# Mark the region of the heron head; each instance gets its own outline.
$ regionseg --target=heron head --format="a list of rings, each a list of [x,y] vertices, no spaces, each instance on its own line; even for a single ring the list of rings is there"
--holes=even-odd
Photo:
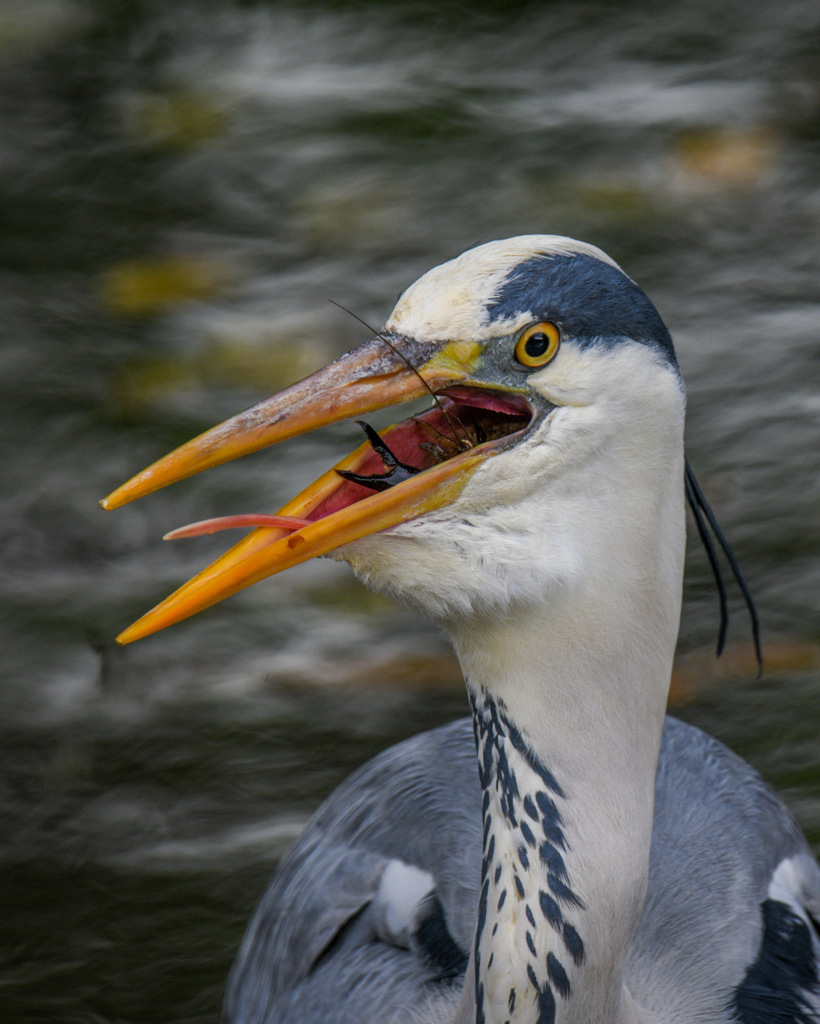
[[[589,571],[598,561],[613,578],[648,571],[635,549],[656,546],[679,590],[683,551],[683,387],[669,333],[651,302],[611,259],[595,247],[556,236],[531,235],[481,245],[428,272],[405,291],[378,336],[303,381],[184,445],[119,488],[102,503],[110,509],[203,469],[329,423],[426,396],[430,407],[378,433],[288,504],[227,553],[123,634],[125,642],[175,622],[266,576],[320,554],[345,559],[368,584],[414,602],[440,619],[535,600],[594,579]]]

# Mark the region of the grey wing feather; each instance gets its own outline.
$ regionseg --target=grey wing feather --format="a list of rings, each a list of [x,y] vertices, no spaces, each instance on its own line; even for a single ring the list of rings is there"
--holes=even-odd
[[[469,722],[463,721],[412,738],[380,754],[344,782],[318,810],[306,831],[283,862],[251,920],[229,982],[224,1015],[235,1024],[291,1021],[379,1022],[404,1005],[417,1007],[422,1019],[435,1019],[437,995],[448,1007],[459,992],[458,979],[435,980],[442,972],[426,962],[422,951],[385,942],[384,908],[378,906],[382,876],[388,864],[397,860],[430,873],[451,939],[466,953],[471,945],[478,894],[480,855],[480,801],[473,740]],[[349,1007],[338,993],[351,994]]]
[[[820,895],[820,871],[802,834],[785,806],[756,772],[722,744],[693,727],[667,717],[659,762],[648,891],[641,922],[630,950],[626,981],[636,1001],[662,1021],[711,1024],[721,1020],[742,1020],[733,1004],[736,991],[760,954],[764,936],[762,905],[767,898],[777,866],[789,862],[803,866],[802,894],[794,893],[794,899],[816,903]],[[795,1019],[769,1016],[769,1022]]]
[[[236,1024],[375,1024],[452,1020],[463,978],[442,976],[412,941],[384,937],[381,882],[388,862],[399,860],[431,874],[450,938],[466,953],[471,949],[478,895],[481,852],[480,794],[471,726],[466,720],[417,736],[385,752],[354,774],[325,802],[279,870],[252,919],[229,982],[225,1016]],[[789,812],[754,771],[722,745],[691,726],[667,718],[661,749],[648,889],[642,920],[627,957],[626,980],[635,1001],[663,1024],[715,1024],[758,1020],[739,1013],[735,1000],[767,942],[761,909],[780,865],[789,865],[785,884],[795,910],[802,907],[817,957],[817,935],[812,929],[820,908],[820,872]],[[807,1016],[785,1015],[759,1019],[798,1024],[817,1020],[814,995],[806,994]]]
[[[247,961],[247,970],[251,975],[266,973],[273,991],[283,990],[303,980],[327,951],[342,929],[358,917],[376,895],[385,863],[385,858],[365,850],[336,844],[329,846],[316,841],[319,837],[315,834],[299,847],[299,857],[286,861],[275,885],[270,887],[258,907],[244,938],[240,955]],[[270,950],[276,950],[276,956],[268,956]]]

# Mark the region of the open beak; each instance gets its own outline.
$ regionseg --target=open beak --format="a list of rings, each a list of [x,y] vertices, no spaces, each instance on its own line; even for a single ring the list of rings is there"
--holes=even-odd
[[[534,410],[519,391],[474,385],[481,349],[472,341],[432,345],[388,335],[368,342],[296,384],[181,446],[118,488],[100,504],[110,510],[198,472],[331,423],[429,395],[434,399],[429,410],[389,427],[379,436],[367,427],[368,441],[272,516],[235,516],[172,532],[169,537],[211,532],[228,526],[263,524],[118,636],[119,643],[129,643],[183,619],[268,576],[373,533],[380,532],[452,501],[482,462],[499,451],[531,424]]]

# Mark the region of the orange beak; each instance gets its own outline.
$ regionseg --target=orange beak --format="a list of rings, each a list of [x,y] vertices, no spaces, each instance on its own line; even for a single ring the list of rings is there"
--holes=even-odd
[[[380,440],[402,463],[402,478],[380,490],[339,475],[346,472],[377,482],[386,469],[379,452],[367,442],[297,496],[274,516],[242,516],[224,521],[226,525],[248,525],[260,521],[275,524],[260,526],[116,638],[124,644],[148,635],[192,615],[263,578],[444,505],[455,498],[481,463],[500,449],[507,438],[529,425],[532,409],[518,395],[500,391],[482,391],[469,386],[481,354],[478,345],[466,341],[430,346],[399,338],[376,338],[298,383],[181,446],[127,482],[100,503],[110,510],[200,471],[334,422],[430,394],[438,395],[433,409],[383,430]],[[478,413],[490,422],[493,440],[486,442],[486,425],[476,427]],[[219,520],[187,531],[198,534],[220,528]]]

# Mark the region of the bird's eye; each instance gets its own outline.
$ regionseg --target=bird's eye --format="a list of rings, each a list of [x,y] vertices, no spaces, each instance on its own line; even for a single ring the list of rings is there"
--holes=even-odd
[[[525,329],[517,341],[515,348],[515,356],[520,363],[529,368],[536,368],[544,366],[553,359],[557,352],[560,344],[560,334],[556,325],[547,321],[534,324]]]

